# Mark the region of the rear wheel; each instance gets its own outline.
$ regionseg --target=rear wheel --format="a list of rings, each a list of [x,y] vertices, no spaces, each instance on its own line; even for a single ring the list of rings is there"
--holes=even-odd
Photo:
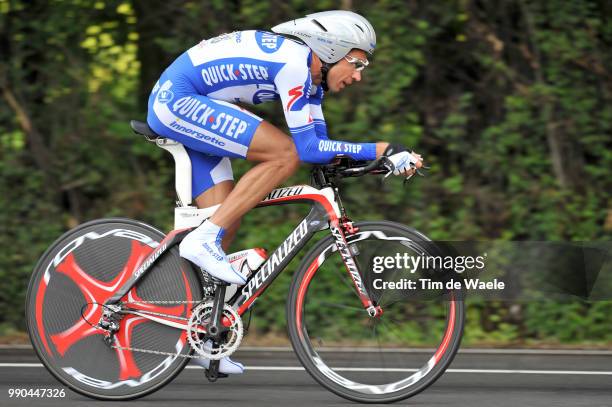
[[[458,292],[438,290],[381,289],[381,281],[399,283],[424,277],[420,269],[413,273],[405,267],[388,267],[381,273],[372,272],[381,264],[380,258],[429,255],[434,256],[442,254],[441,250],[425,236],[403,225],[390,222],[366,222],[356,225],[360,230],[346,240],[362,273],[362,279],[371,299],[384,310],[381,317],[370,317],[363,307],[339,254],[332,236],[322,239],[305,257],[294,276],[288,301],[287,313],[289,336],[298,357],[311,376],[326,388],[343,397],[355,401],[369,403],[381,403],[397,401],[410,397],[422,391],[436,380],[450,364],[459,347],[464,325],[464,305]]]
[[[159,389],[175,377],[190,360],[183,357],[191,353],[185,331],[156,323],[146,318],[131,314],[123,315],[115,344],[121,347],[154,350],[173,354],[173,356],[114,349],[104,342],[104,331],[95,327],[102,314],[102,304],[130,278],[137,264],[156,248],[164,237],[163,233],[146,224],[126,219],[102,219],[83,224],[60,237],[42,256],[33,272],[28,289],[26,304],[26,318],[32,344],[43,364],[57,379],[78,393],[95,398],[113,400],[137,398]],[[186,302],[202,299],[202,289],[198,275],[178,256],[178,249],[174,248],[162,255],[156,264],[122,300],[136,302],[131,308],[138,308],[189,319],[193,305]],[[153,304],[146,301],[169,301],[165,304]]]

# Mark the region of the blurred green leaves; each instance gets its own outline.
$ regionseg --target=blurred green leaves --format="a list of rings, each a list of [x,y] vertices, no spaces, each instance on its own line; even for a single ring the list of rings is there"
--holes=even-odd
[[[164,230],[172,229],[174,194],[173,163],[169,155],[130,132],[129,119],[145,119],[146,95],[169,61],[204,38],[239,29],[264,29],[306,13],[339,7],[348,2],[377,28],[378,48],[361,82],[339,94],[326,93],[324,109],[331,138],[358,141],[384,140],[402,143],[422,154],[431,168],[428,178],[415,177],[404,187],[399,179],[364,178],[344,181],[341,195],[353,219],[387,219],[404,222],[437,239],[578,240],[610,239],[612,235],[612,162],[612,20],[609,6],[597,1],[497,2],[456,1],[442,2],[383,0],[377,2],[291,1],[159,1],[117,0],[17,1],[0,0],[0,239],[0,277],[4,283],[0,292],[0,324],[23,328],[22,303],[29,272],[44,249],[65,230],[87,220],[107,216],[124,216],[140,219]],[[512,314],[506,304],[477,304],[469,310],[467,341],[501,340],[610,341],[610,302],[593,304],[527,304]],[[274,248],[307,211],[307,207],[277,207],[246,215],[234,249],[256,246]],[[255,320],[261,332],[282,330],[286,292],[295,260],[257,306]],[[272,104],[249,108],[286,131],[282,109]],[[234,161],[234,173],[238,179],[252,164]],[[308,168],[302,169],[290,183],[308,183]],[[8,101],[7,92],[13,95],[21,113]],[[425,334],[405,332],[417,341]],[[42,155],[48,156],[48,171],[44,171]],[[25,127],[22,114],[31,122]]]

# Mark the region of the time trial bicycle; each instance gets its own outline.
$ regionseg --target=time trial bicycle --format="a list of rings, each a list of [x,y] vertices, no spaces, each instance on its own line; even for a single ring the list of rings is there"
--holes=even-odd
[[[460,346],[466,312],[459,292],[443,289],[434,296],[415,298],[412,291],[381,288],[381,280],[398,283],[414,274],[392,267],[383,273],[373,272],[375,259],[411,255],[439,255],[442,250],[422,233],[399,223],[384,221],[354,222],[348,218],[340,197],[339,179],[370,174],[379,175],[388,172],[382,161],[354,162],[344,158],[327,165],[313,166],[311,184],[274,189],[257,207],[301,203],[312,205],[309,213],[262,265],[249,274],[243,287],[228,286],[179,256],[178,245],[186,234],[215,212],[216,207],[199,209],[191,205],[191,163],[182,144],[153,134],[145,123],[131,121],[134,131],[172,153],[176,166],[177,206],[175,210],[175,229],[167,234],[142,222],[120,218],[93,220],[70,230],[54,242],[37,263],[28,288],[26,303],[26,321],[34,349],[49,372],[72,390],[92,398],[114,400],[139,398],[161,388],[175,378],[192,358],[206,357],[212,360],[206,375],[211,382],[222,376],[218,371],[219,360],[237,350],[246,331],[241,318],[292,260],[316,234],[322,237],[306,254],[295,271],[287,301],[286,316],[289,339],[301,364],[318,383],[338,395],[357,402],[380,403],[399,401],[423,391],[446,370]]]

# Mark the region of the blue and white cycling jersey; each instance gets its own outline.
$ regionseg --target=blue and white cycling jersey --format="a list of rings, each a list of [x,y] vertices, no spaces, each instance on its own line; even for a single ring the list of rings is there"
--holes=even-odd
[[[204,40],[181,55],[165,70],[151,93],[147,120],[150,127],[159,134],[177,140],[190,149],[217,158],[216,163],[221,164],[219,157],[246,157],[249,145],[257,127],[262,119],[232,103],[257,104],[281,99],[286,120],[301,160],[310,163],[327,163],[340,153],[359,160],[372,160],[376,158],[376,143],[353,143],[328,139],[322,109],[323,92],[322,87],[313,85],[310,70],[312,51],[306,46],[273,33],[258,31],[239,31]]]

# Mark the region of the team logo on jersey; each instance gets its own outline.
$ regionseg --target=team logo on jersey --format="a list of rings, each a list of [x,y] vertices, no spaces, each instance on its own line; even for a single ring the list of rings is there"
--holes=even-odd
[[[362,150],[362,146],[357,144],[350,143],[330,140],[319,140],[318,150],[321,152],[351,153],[355,154],[359,154]]]
[[[266,53],[272,53],[277,52],[284,40],[283,37],[272,33],[257,31],[255,35],[257,43],[260,49]]]
[[[247,81],[263,81],[268,80],[269,76],[267,67],[259,64],[242,64],[225,63],[221,64],[208,65],[202,69],[201,74],[204,81],[209,87],[219,83],[224,82],[236,81],[240,80]]]
[[[258,104],[266,102],[273,101],[279,98],[279,95],[277,94],[272,90],[264,89],[260,89],[262,90],[257,90],[253,95],[253,104]]]
[[[195,60],[194,65],[198,69],[202,84],[200,84],[206,88],[206,92],[209,93],[229,87],[253,84],[271,84],[278,73],[283,67],[284,63],[273,62],[260,59],[239,57],[232,57],[230,58],[221,58],[202,63],[198,60]]]
[[[290,98],[287,104],[286,109],[287,111],[294,110],[296,110],[291,108],[295,105],[295,104],[298,99],[304,95],[303,88],[304,87],[300,85],[293,88],[288,91],[288,95]]]
[[[288,91],[288,95],[290,98],[287,104],[286,109],[288,111],[301,111],[305,105],[309,104],[309,100],[308,93],[310,90],[311,84],[309,78],[304,85],[294,87]]]
[[[159,103],[165,104],[169,102],[174,98],[174,93],[170,90],[164,90],[159,92],[157,96]]]
[[[176,101],[172,106],[172,111],[179,114],[205,129],[210,129],[215,131],[225,137],[236,139],[248,129],[249,123],[226,112],[217,112],[217,109],[208,105],[193,97],[187,96]],[[175,123],[176,126],[180,126],[180,123]],[[198,133],[194,129],[193,133]]]

